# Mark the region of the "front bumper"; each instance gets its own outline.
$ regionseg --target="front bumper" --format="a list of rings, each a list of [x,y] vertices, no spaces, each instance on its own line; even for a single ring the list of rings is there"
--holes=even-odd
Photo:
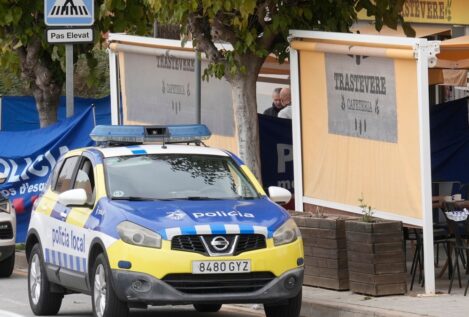
[[[196,294],[182,293],[163,281],[147,274],[120,270],[112,270],[113,280],[113,286],[116,293],[120,300],[132,303],[141,303],[149,305],[188,304],[203,303],[214,304],[243,303],[270,303],[277,302],[291,298],[295,296],[300,292],[303,282],[304,269],[301,267],[286,272],[275,278],[262,288],[256,291],[252,292],[220,293]],[[296,282],[294,286],[287,287],[287,280],[293,277]]]
[[[6,246],[0,246],[0,262],[6,259],[12,255],[15,251],[15,245],[8,245]]]

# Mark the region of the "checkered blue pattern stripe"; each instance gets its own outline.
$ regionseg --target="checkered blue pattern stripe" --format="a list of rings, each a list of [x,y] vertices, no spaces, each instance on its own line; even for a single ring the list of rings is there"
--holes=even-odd
[[[132,154],[138,155],[141,154],[147,154],[147,151],[139,146],[140,145],[134,145],[126,147],[131,150]]]
[[[273,233],[268,231],[267,227],[259,226],[246,225],[230,224],[209,224],[205,225],[200,225],[185,227],[180,227],[168,228],[161,232],[163,239],[167,240],[171,240],[174,236],[183,235],[203,235],[218,234],[222,235],[227,234],[261,234],[268,238],[272,237]]]
[[[87,271],[87,262],[86,258],[80,257],[65,253],[53,250],[46,248],[45,251],[45,262],[51,264],[66,268],[75,271],[86,273]]]

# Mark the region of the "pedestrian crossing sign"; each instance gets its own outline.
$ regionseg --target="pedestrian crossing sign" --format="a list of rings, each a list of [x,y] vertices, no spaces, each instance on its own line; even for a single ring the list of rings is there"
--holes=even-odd
[[[44,10],[45,24],[48,26],[89,26],[94,24],[94,0],[44,0]]]

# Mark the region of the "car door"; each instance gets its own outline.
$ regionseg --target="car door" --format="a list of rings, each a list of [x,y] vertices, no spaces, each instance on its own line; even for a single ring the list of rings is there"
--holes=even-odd
[[[37,204],[32,215],[31,221],[31,225],[39,234],[45,264],[48,277],[51,282],[60,283],[57,272],[63,267],[65,262],[70,260],[68,251],[69,239],[69,229],[64,225],[70,208],[65,207],[57,201],[60,194],[72,188],[73,180],[77,170],[80,159],[80,155],[75,155],[59,160],[52,174],[50,184],[35,204]]]
[[[88,254],[89,248],[92,238],[92,231],[84,227],[93,210],[96,202],[95,163],[86,155],[82,155],[79,161],[71,183],[70,190],[77,189],[81,189],[85,191],[87,198],[85,205],[75,206],[65,206],[66,217],[64,219],[64,227],[70,240],[67,245],[67,254],[68,258],[61,263],[62,267],[59,273],[61,284],[68,288],[84,291],[90,290],[87,283],[88,261]]]

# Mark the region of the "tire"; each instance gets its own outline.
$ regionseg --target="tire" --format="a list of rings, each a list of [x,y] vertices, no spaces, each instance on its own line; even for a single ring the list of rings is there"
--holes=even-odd
[[[93,268],[91,277],[92,285],[92,299],[93,315],[96,317],[127,317],[129,313],[128,305],[124,302],[120,301],[115,293],[111,283],[112,279],[112,274],[104,254],[99,254],[95,261]]]
[[[221,309],[222,305],[223,304],[195,304],[193,305],[196,310],[196,311],[205,313],[212,312],[217,312]]]
[[[11,256],[0,262],[0,278],[6,278],[10,276],[11,276],[12,273],[14,268],[15,260],[15,255],[14,252]]]
[[[302,292],[300,291],[298,295],[288,300],[287,304],[277,305],[272,305],[264,304],[264,308],[266,317],[299,317],[301,308],[302,300]]]
[[[30,306],[34,314],[39,316],[46,315],[56,315],[60,309],[63,297],[63,294],[51,292],[51,285],[47,278],[46,272],[41,249],[39,244],[35,244],[31,251],[28,267],[28,294]]]

